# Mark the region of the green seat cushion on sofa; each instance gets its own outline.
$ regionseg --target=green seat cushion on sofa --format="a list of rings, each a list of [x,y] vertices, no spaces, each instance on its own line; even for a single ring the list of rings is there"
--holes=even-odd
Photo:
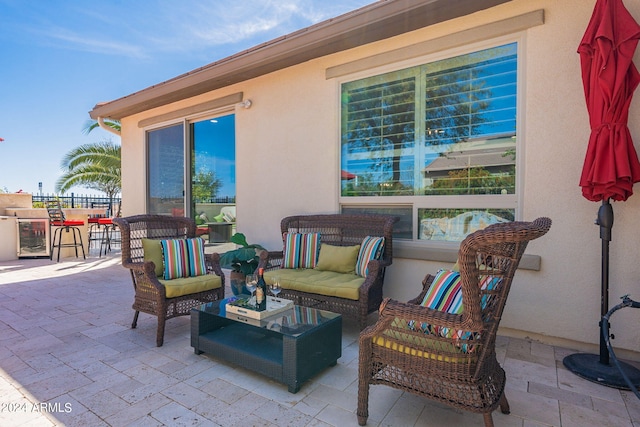
[[[157,277],[162,277],[164,273],[164,266],[162,248],[160,240],[151,239],[143,238],[142,241],[144,256],[144,262],[153,261],[155,265],[155,273]]]
[[[338,273],[331,271],[323,271],[315,269],[277,269],[264,272],[265,281],[268,283],[273,283],[273,277],[278,276],[283,289],[288,289],[320,295],[338,297],[357,301],[359,298],[359,289],[366,279],[354,274]]]
[[[167,298],[172,298],[219,288],[222,286],[222,281],[220,277],[214,274],[207,274],[201,276],[178,278],[169,280],[159,279],[159,282],[165,286]]]

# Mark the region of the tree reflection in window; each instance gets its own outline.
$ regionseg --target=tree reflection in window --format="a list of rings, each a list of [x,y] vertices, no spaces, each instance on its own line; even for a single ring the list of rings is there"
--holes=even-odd
[[[513,194],[515,190],[517,45],[513,44],[497,47],[343,84],[342,89],[342,169],[356,178],[342,181],[342,196],[456,195],[473,194]]]

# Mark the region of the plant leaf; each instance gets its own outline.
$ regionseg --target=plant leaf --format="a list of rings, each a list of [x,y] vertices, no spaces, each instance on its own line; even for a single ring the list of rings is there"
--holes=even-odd
[[[231,237],[230,241],[234,243],[240,245],[244,247],[248,247],[249,245],[244,234],[242,233],[236,233]]]

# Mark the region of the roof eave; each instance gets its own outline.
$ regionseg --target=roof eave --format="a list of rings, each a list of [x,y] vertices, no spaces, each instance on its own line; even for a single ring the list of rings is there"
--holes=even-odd
[[[97,104],[89,114],[94,119],[101,117],[120,120],[124,117],[231,85],[314,59],[395,36],[492,7],[513,0],[382,0],[354,11],[278,38],[166,81],[110,102]]]

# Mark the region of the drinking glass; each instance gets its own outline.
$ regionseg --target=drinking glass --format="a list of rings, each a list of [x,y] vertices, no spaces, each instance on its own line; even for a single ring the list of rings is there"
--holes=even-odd
[[[257,283],[258,279],[256,275],[255,274],[251,274],[246,276],[246,286],[247,290],[251,293],[250,302],[253,298],[253,294],[257,288]]]
[[[276,299],[278,295],[281,291],[280,277],[274,277],[273,282],[269,285],[269,289]]]

